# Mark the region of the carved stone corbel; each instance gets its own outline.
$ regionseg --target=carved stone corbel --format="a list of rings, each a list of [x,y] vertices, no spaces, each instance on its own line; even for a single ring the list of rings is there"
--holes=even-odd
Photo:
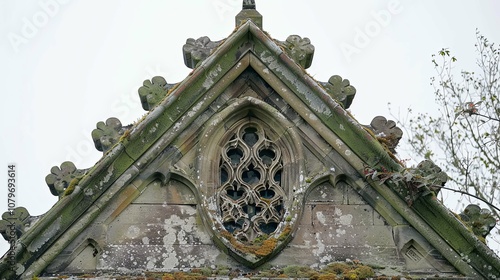
[[[191,38],[187,39],[186,43],[183,47],[184,61],[186,66],[191,69],[195,68],[197,64],[206,59],[218,45],[219,45],[221,41],[214,41],[216,42],[211,41],[209,37],[204,36],[197,39]]]
[[[285,42],[279,42],[287,53],[294,61],[305,69],[309,68],[311,66],[314,54],[315,48],[311,43],[309,38],[303,38],[297,35],[290,35]]]
[[[105,123],[101,121],[97,123],[96,128],[91,133],[96,149],[100,151],[105,152],[108,150],[119,141],[121,136],[125,133],[127,127],[123,127],[120,121],[116,118],[112,117],[107,119]]]
[[[423,160],[417,165],[415,174],[420,176],[426,182],[428,187],[436,194],[438,194],[442,186],[444,186],[448,179],[448,175],[438,166],[430,160]]]
[[[62,197],[66,189],[70,184],[73,179],[81,178],[85,174],[87,170],[83,170],[77,169],[73,163],[68,161],[62,163],[60,167],[54,166],[51,169],[51,173],[46,176],[45,180],[52,194],[56,196]]]
[[[18,239],[25,233],[27,226],[28,228],[36,217],[31,217],[27,209],[23,207],[18,207],[10,211],[4,212],[2,216],[2,220],[0,220],[0,232],[5,240],[9,241],[14,238]]]
[[[333,75],[327,82],[320,82],[329,94],[336,100],[346,109],[350,107],[354,98],[356,93],[356,89],[350,83],[348,79],[342,79],[342,77],[337,75]]]
[[[143,109],[149,111],[159,103],[167,94],[169,90],[175,86],[175,84],[168,84],[164,78],[160,76],[156,76],[149,80],[145,80],[142,85],[138,90],[139,95]]]
[[[383,145],[389,149],[392,153],[396,153],[395,149],[403,135],[403,131],[398,127],[396,126],[396,122],[389,120],[382,116],[376,116],[371,122],[369,126],[364,126],[369,129],[370,129],[377,138],[381,143]]]
[[[486,237],[495,226],[496,225],[496,221],[495,217],[491,214],[490,210],[484,208],[482,209],[477,205],[473,204],[469,204],[459,215],[463,222],[470,227],[476,236]]]

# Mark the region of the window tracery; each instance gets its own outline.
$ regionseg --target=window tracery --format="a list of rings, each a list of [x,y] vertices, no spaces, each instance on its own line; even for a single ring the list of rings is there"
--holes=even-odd
[[[251,241],[260,236],[273,233],[283,219],[285,194],[282,184],[283,161],[280,147],[271,141],[260,123],[254,122],[245,122],[237,126],[227,142],[222,145],[219,168],[220,176],[220,182],[217,192],[219,209],[225,229],[241,242]]]

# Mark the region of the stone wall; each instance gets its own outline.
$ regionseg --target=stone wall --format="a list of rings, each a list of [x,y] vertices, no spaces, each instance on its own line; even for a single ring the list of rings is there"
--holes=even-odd
[[[61,274],[90,273],[119,273],[130,274],[139,271],[167,271],[220,266],[243,270],[249,270],[234,260],[214,244],[200,219],[194,195],[182,182],[171,180],[164,186],[158,179],[149,183],[142,194],[104,227],[101,240],[88,239],[85,246],[58,258],[46,272],[57,271]],[[416,232],[407,226],[392,226],[380,215],[347,183],[340,181],[334,186],[329,182],[322,183],[309,193],[301,220],[291,242],[273,259],[264,266],[285,267],[291,265],[297,265],[321,268],[332,262],[358,261],[379,268],[385,268],[391,273],[397,274],[409,269],[419,272],[439,272],[435,265],[425,259],[433,258],[442,272],[453,272],[454,269],[438,256],[432,256],[432,247],[426,251],[420,244],[430,247]],[[406,244],[406,254],[402,253],[402,247]],[[102,226],[95,223],[93,231]],[[427,256],[422,256],[422,252],[429,252]],[[98,243],[106,244],[101,248]],[[62,265],[66,265],[65,269],[60,269]],[[401,227],[408,229],[401,232]],[[408,240],[413,240],[410,246]],[[68,257],[72,259],[68,264]]]

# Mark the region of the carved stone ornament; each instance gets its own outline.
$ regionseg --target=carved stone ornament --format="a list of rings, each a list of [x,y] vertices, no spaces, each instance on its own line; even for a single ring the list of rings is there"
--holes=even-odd
[[[122,126],[121,122],[116,118],[112,117],[107,119],[106,123],[102,122],[98,122],[96,126],[97,128],[92,131],[91,135],[95,145],[96,149],[100,151],[105,152],[118,142],[120,138],[125,132],[126,128]]]
[[[60,167],[54,166],[51,169],[51,174],[49,174],[44,178],[50,190],[53,195],[61,197],[64,193],[65,190],[73,179],[81,177],[85,174],[86,170],[77,169],[73,163],[68,161],[62,163]]]
[[[429,189],[433,191],[438,194],[442,186],[444,186],[448,179],[448,175],[438,166],[430,160],[424,160],[417,165],[415,173],[417,175],[424,180]]]
[[[294,61],[305,69],[309,68],[311,66],[314,54],[315,48],[311,43],[309,38],[302,38],[297,35],[290,35],[285,42],[279,42],[284,48],[287,53]]]
[[[342,79],[342,77],[337,75],[330,76],[329,82],[320,82],[325,88],[330,95],[336,100],[341,103],[345,109],[349,108],[354,98],[356,93],[356,89],[350,83],[348,79]]]
[[[5,212],[2,216],[2,220],[0,220],[0,232],[5,240],[9,241],[15,238],[16,239],[20,238],[26,231],[26,227],[30,226],[31,221],[31,217],[29,213],[26,208],[22,207],[18,207],[10,211]]]
[[[138,90],[139,95],[143,109],[149,111],[159,103],[167,94],[169,90],[175,86],[175,84],[168,84],[164,78],[160,76],[156,76],[149,80],[145,80],[142,85]]]
[[[399,142],[403,135],[403,131],[398,127],[397,127],[395,122],[391,120],[387,120],[384,116],[377,116],[371,121],[370,126],[367,126],[375,135],[379,141],[389,149],[393,153],[397,152],[395,150]]]
[[[256,5],[255,0],[243,0],[242,9],[256,9]]]
[[[199,172],[199,183],[203,199],[199,210],[218,247],[246,266],[256,267],[268,261],[282,250],[290,242],[297,227],[297,222],[303,210],[302,200],[306,191],[302,174],[304,170],[303,153],[298,134],[291,123],[275,109],[251,97],[245,97],[226,108],[216,117],[208,121],[209,125],[203,133],[204,137],[200,139]],[[258,105],[258,110],[252,107]],[[245,107],[249,105],[253,108]]]
[[[198,63],[206,59],[217,46],[219,45],[220,41],[212,42],[209,37],[205,36],[197,39],[196,40],[192,38],[187,39],[186,43],[183,47],[184,61],[186,66],[191,69],[194,69]]]
[[[470,227],[476,236],[486,237],[495,226],[496,224],[496,219],[489,210],[484,208],[482,209],[477,205],[473,204],[469,204],[459,215],[463,222]]]
[[[283,165],[280,149],[268,139],[259,126],[242,126],[229,142],[222,148],[222,154],[220,170],[221,179],[221,185],[218,190],[219,206],[224,227],[230,233],[238,240],[245,242],[253,240],[260,236],[269,234],[275,231],[283,218],[284,210],[283,200],[284,194],[281,177]]]
[[[237,27],[249,20],[251,21],[261,29],[262,29],[263,25],[263,20],[262,16],[256,9],[256,7],[255,0],[243,0],[242,7],[242,11],[241,11],[236,15],[235,20],[235,26]]]

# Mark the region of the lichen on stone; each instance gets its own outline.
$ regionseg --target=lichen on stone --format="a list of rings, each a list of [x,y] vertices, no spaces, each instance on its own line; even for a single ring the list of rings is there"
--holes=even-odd
[[[331,97],[339,102],[342,106],[345,109],[349,108],[354,98],[356,93],[356,89],[350,83],[349,79],[344,79],[340,76],[336,75],[332,75],[327,83],[321,81],[321,84],[326,90]]]
[[[116,118],[112,117],[107,119],[106,122],[98,122],[96,125],[97,128],[92,131],[92,136],[95,146],[98,151],[106,152],[115,144],[120,141],[122,135],[124,135],[127,131],[127,127],[122,126],[121,122]]]
[[[46,176],[45,180],[51,192],[55,196],[62,196],[72,180],[79,177],[83,176],[87,170],[83,169],[77,169],[73,163],[68,161],[62,163],[60,167],[54,166],[51,169],[51,173]]]
[[[286,52],[296,63],[305,69],[309,68],[311,66],[314,54],[315,48],[311,43],[309,38],[303,38],[297,35],[291,35],[283,42],[278,41],[279,44],[282,50]]]
[[[477,205],[473,204],[469,204],[463,211],[459,216],[463,223],[467,225],[471,229],[473,233],[477,236],[484,242],[484,239],[496,225],[496,219],[489,210],[484,208],[482,209]]]
[[[188,38],[183,48],[184,58],[185,64],[189,69],[194,69],[198,63],[206,59],[218,45],[219,45],[220,41],[211,41],[208,36],[204,36],[197,39],[192,38]]]
[[[142,85],[138,90],[139,95],[143,109],[147,111],[151,111],[168,93],[176,84],[168,84],[164,77],[159,76],[155,76],[150,80],[145,80]]]

